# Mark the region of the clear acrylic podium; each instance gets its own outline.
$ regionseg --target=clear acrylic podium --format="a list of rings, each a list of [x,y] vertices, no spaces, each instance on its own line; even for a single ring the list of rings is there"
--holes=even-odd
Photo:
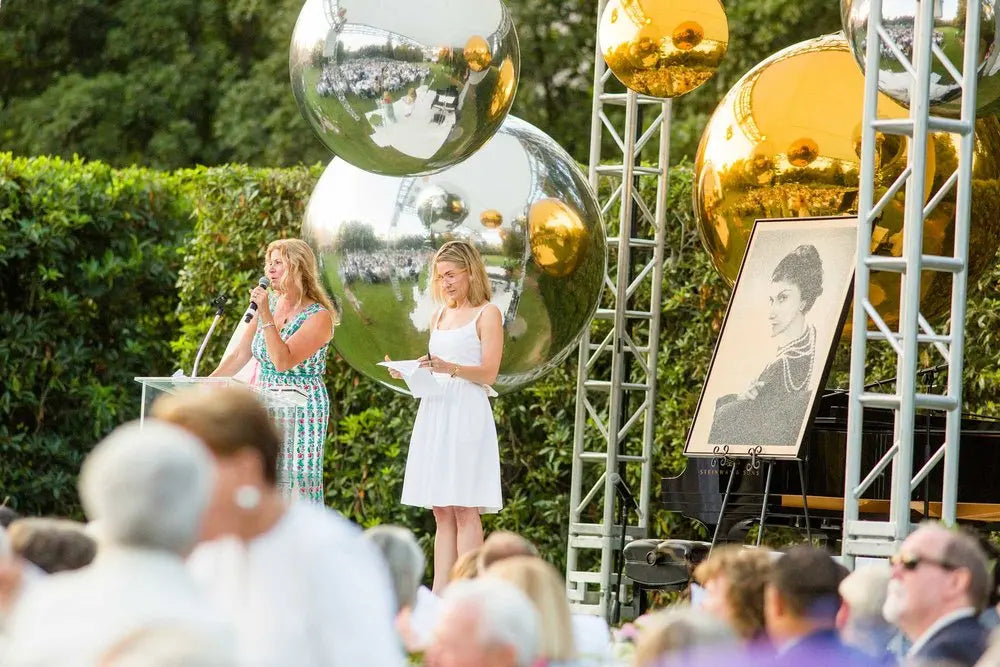
[[[202,377],[194,378],[180,376],[176,377],[135,377],[134,380],[142,386],[140,413],[140,423],[144,424],[146,414],[153,401],[162,394],[173,394],[197,386],[213,386],[217,387],[240,386],[255,393],[266,409],[274,415],[276,409],[289,408],[300,408],[306,406],[307,396],[299,389],[292,386],[263,388],[247,384],[231,377]]]

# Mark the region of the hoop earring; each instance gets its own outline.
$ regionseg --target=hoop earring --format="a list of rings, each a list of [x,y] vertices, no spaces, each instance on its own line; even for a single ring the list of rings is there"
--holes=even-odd
[[[241,509],[249,511],[255,509],[259,506],[261,499],[261,495],[260,491],[257,487],[249,485],[244,485],[237,488],[234,494],[234,503]]]

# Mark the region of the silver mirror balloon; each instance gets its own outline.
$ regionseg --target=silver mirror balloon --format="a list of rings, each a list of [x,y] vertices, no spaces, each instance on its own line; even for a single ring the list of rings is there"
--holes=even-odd
[[[513,103],[519,72],[519,48],[515,29],[505,5],[499,0],[306,0],[293,32],[289,60],[292,89],[300,109],[324,144],[336,155],[367,172],[399,176],[433,173],[464,159],[481,147],[499,128]]]
[[[981,0],[977,108],[990,114],[998,109],[988,108],[1000,99],[1000,40],[994,0]],[[966,8],[970,0],[935,0],[934,41],[957,68],[961,72],[965,38]],[[882,0],[882,21],[885,29],[906,58],[912,61],[912,45],[918,0]],[[864,72],[870,8],[870,0],[841,0],[841,15],[844,31],[855,58]],[[890,48],[883,42],[880,54],[879,89],[904,107],[908,107],[913,79]],[[957,118],[960,114],[960,82],[956,80],[936,57],[932,67],[930,90],[932,112]]]
[[[480,150],[462,163],[430,176],[395,178],[365,172],[336,157],[327,167],[308,202],[302,234],[317,252],[324,284],[341,305],[344,315],[333,340],[338,350],[354,368],[384,384],[401,389],[377,363],[387,354],[394,359],[412,359],[426,353],[431,317],[437,306],[432,300],[428,283],[431,257],[447,240],[464,239],[475,243],[485,260],[495,302],[503,313],[504,354],[496,389],[502,393],[527,385],[557,365],[571,351],[595,312],[604,278],[606,259],[606,239],[597,198],[572,158],[551,138],[524,121],[509,116],[497,134]]]

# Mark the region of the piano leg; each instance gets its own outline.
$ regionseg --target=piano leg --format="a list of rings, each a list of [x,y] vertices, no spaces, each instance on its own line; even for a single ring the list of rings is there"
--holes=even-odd
[[[808,507],[807,490],[804,464],[802,459],[798,459],[797,464],[800,480],[800,486],[803,502],[803,510],[805,519],[807,539],[808,543],[812,545],[811,538],[811,531]]]
[[[756,545],[758,548],[761,544],[765,526],[767,504],[769,500],[769,493],[773,469],[773,460],[766,460],[767,470],[759,524],[758,533],[756,541]]]

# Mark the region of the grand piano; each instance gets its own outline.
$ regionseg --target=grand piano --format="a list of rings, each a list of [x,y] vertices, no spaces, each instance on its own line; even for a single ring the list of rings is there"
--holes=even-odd
[[[847,427],[847,394],[833,391],[822,397],[817,413],[803,443],[801,469],[798,461],[775,461],[768,497],[766,525],[784,524],[805,527],[805,514],[803,505],[807,505],[811,530],[828,536],[831,541],[839,538],[842,523]],[[685,471],[677,477],[665,478],[660,482],[663,506],[705,524],[711,537],[718,527],[719,541],[742,540],[748,527],[760,517],[768,462],[752,470],[740,460],[721,526],[717,524],[731,468],[722,469],[714,459],[689,457]],[[957,516],[961,520],[1000,525],[1000,491],[996,471],[1000,469],[1000,420],[969,415],[962,419]],[[866,407],[864,412],[862,478],[871,470],[893,443],[893,411]],[[917,414],[915,427],[914,470],[919,470],[943,442],[945,421],[942,414]],[[911,510],[914,520],[939,517],[943,467],[939,464],[912,496]],[[870,486],[859,505],[863,518],[885,517],[889,508],[891,465]]]
[[[736,460],[735,474],[721,523],[719,518],[732,467],[720,467],[719,462],[709,458],[689,458],[683,474],[661,480],[662,506],[706,525],[708,537],[717,536],[717,541],[743,542],[750,527],[760,519],[768,464],[774,466],[767,498],[766,525],[808,526],[813,536],[825,537],[831,546],[841,537],[842,525],[847,423],[847,394],[832,391],[823,397],[802,446],[802,461],[777,460],[754,467],[746,465],[747,459]],[[983,528],[1000,525],[1000,488],[995,471],[1000,470],[1000,420],[969,415],[962,420],[957,517],[964,522],[979,522]],[[624,549],[622,569],[638,589],[640,611],[646,607],[642,589],[681,590],[687,586],[693,569],[712,550],[709,541],[681,539],[644,539],[631,541]],[[869,408],[864,411],[862,477],[867,475],[890,447],[893,436],[893,411]],[[943,442],[945,421],[940,414],[918,414],[915,426],[914,470],[919,470]],[[943,468],[939,464],[912,496],[911,511],[913,521],[939,517]],[[860,503],[862,518],[885,518],[889,509],[891,465],[871,485]]]

